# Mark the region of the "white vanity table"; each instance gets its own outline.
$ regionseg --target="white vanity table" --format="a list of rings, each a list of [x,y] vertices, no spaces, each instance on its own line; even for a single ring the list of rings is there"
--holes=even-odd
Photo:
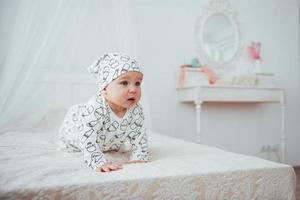
[[[195,104],[196,114],[196,139],[198,143],[202,143],[201,136],[202,136],[201,129],[201,110],[203,102],[233,102],[256,103],[279,103],[281,110],[281,162],[285,163],[286,151],[286,144],[285,121],[285,103],[284,90],[279,88],[270,88],[251,86],[222,86],[218,85],[212,86],[202,86],[198,85],[200,86],[178,88],[178,97],[180,102],[192,102]]]
[[[285,113],[285,97],[284,90],[279,88],[275,88],[272,80],[273,73],[262,73],[263,70],[253,64],[260,64],[260,45],[258,50],[259,58],[254,61],[250,59],[248,63],[237,63],[241,56],[247,56],[247,51],[242,47],[241,43],[243,43],[242,38],[241,26],[238,18],[238,14],[226,0],[209,0],[209,4],[203,9],[195,24],[195,34],[198,56],[201,62],[199,66],[194,66],[187,68],[182,68],[177,89],[180,102],[194,102],[196,111],[196,141],[201,143],[201,109],[204,102],[228,102],[261,103],[279,103],[281,110],[281,162],[285,163],[286,153]],[[201,73],[201,68],[196,67],[208,66],[213,72],[213,74],[217,74],[217,84],[213,85],[209,85],[213,77],[206,73]]]

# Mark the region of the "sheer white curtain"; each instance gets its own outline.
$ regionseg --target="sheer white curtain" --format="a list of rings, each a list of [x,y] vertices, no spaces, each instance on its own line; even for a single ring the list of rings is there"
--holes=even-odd
[[[115,0],[111,1],[101,0],[78,1],[66,0],[40,1],[36,0],[1,0],[0,5],[0,118],[0,132],[17,129],[26,130],[34,128],[51,111],[65,109],[73,103],[67,95],[72,88],[67,85],[77,78],[82,79],[82,75],[90,76],[85,69],[90,64],[100,55],[106,52],[117,51],[124,51],[129,54],[138,57],[136,39],[136,29],[132,21],[131,0]],[[85,89],[81,91],[72,91],[78,95]],[[54,116],[53,120],[62,120],[58,117]],[[92,83],[94,78],[90,77]]]

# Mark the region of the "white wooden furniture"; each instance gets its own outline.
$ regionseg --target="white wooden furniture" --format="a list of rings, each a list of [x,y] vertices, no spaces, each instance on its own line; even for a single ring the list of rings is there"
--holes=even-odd
[[[274,102],[280,103],[281,109],[281,162],[285,163],[286,151],[286,144],[285,121],[285,103],[284,90],[279,88],[274,88],[243,86],[198,86],[179,88],[177,89],[180,102],[194,102],[196,111],[196,140],[198,143],[202,143],[201,136],[201,108],[203,102],[237,102],[260,103],[267,103]]]

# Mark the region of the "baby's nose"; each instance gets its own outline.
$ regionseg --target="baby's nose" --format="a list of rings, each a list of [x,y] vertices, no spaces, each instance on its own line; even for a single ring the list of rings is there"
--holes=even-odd
[[[130,92],[132,93],[136,93],[138,89],[138,87],[134,85],[131,85],[129,89]]]

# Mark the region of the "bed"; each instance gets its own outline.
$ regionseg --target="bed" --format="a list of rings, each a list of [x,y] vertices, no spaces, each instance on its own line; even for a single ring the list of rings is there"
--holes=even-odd
[[[80,153],[64,153],[56,149],[56,138],[54,132],[6,132],[0,136],[0,199],[108,199],[205,199],[209,200],[218,199],[240,199],[244,200],[251,199],[295,200],[296,177],[292,166],[273,162],[258,158],[225,151],[220,149],[193,143],[158,134],[152,131],[148,131],[150,150],[151,162],[144,164],[134,164],[124,165],[123,170],[109,173],[97,173],[87,168],[84,164]],[[119,152],[117,153],[109,153],[109,157],[115,161],[122,162],[129,156],[129,152]]]

